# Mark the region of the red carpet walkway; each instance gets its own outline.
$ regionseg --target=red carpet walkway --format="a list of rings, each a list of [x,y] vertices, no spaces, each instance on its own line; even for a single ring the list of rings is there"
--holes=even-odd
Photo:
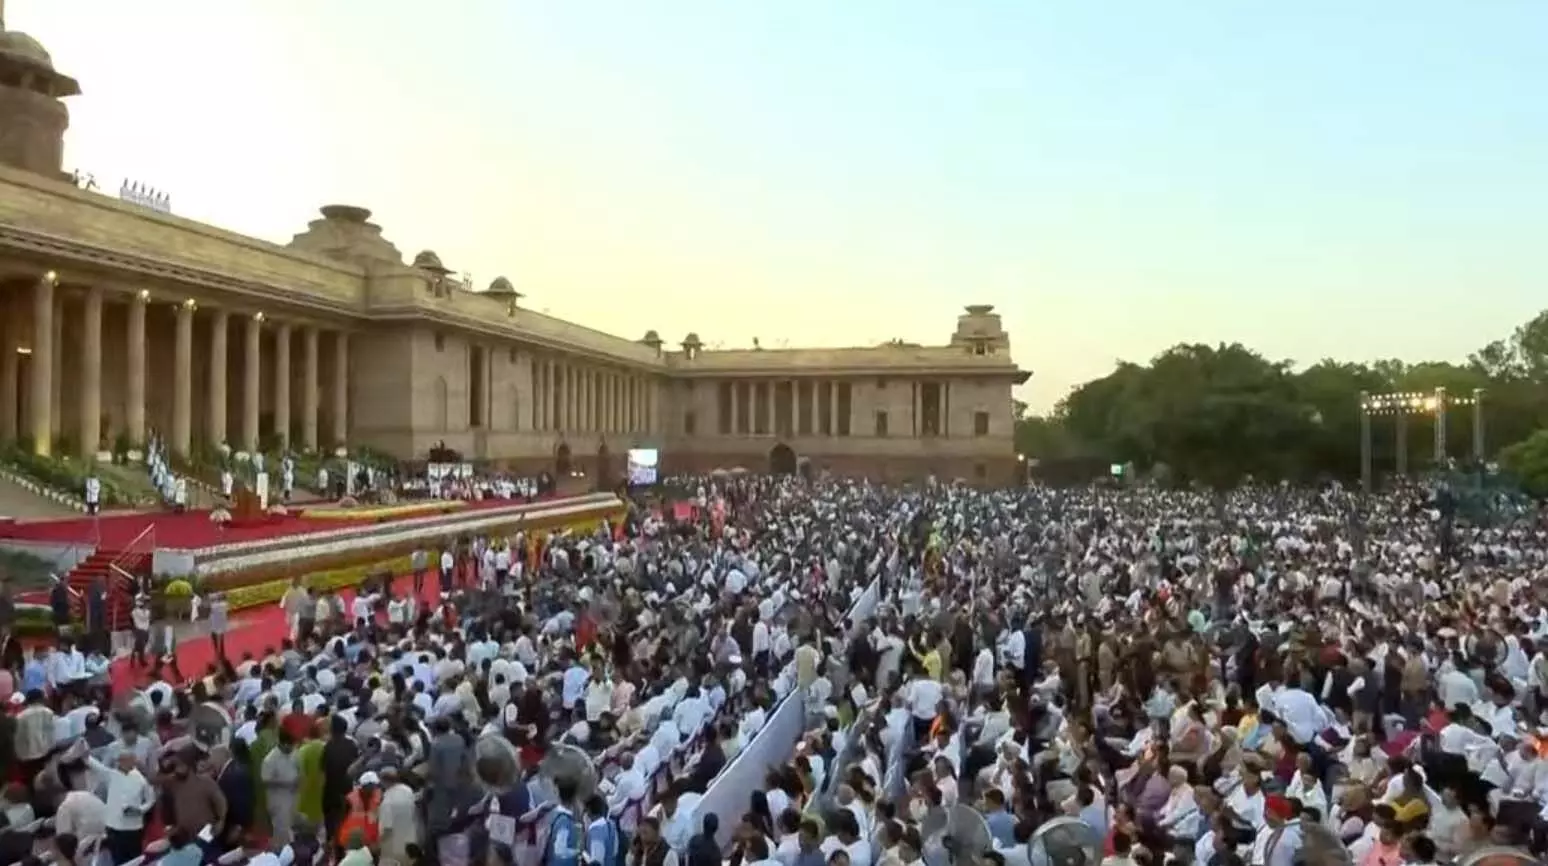
[[[105,514],[98,518],[85,517],[70,519],[20,522],[0,529],[0,536],[19,540],[64,543],[89,543],[111,549],[123,548],[136,540],[147,527],[155,526],[154,543],[159,548],[194,549],[324,531],[377,523],[375,519],[320,519],[295,516],[276,517],[265,524],[222,529],[209,521],[209,510],[199,510],[177,514],[167,513]],[[466,510],[514,506],[516,501],[495,499],[467,503]],[[398,519],[405,520],[431,516],[419,513]]]
[[[235,614],[226,638],[226,657],[234,664],[240,662],[245,652],[261,660],[268,648],[277,648],[289,634],[288,624],[278,603]],[[216,657],[212,640],[207,634],[190,638],[179,644],[177,654],[180,672],[188,679],[204,676]],[[111,682],[115,694],[128,689],[142,687],[151,681],[145,670],[132,668],[129,657],[114,660],[110,669]],[[433,605],[439,602],[438,580],[432,575],[427,580],[421,603]],[[395,580],[392,589],[394,596],[412,593],[412,576],[404,576]],[[347,606],[354,599],[354,589],[340,592]],[[170,668],[163,668],[164,676],[170,676]]]

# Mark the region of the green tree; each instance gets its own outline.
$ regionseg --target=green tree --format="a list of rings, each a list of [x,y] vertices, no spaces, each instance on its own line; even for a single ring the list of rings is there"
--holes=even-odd
[[[1434,360],[1379,359],[1365,364],[1328,358],[1298,369],[1289,361],[1270,359],[1240,344],[1181,344],[1165,351],[1144,365],[1120,360],[1110,374],[1075,387],[1047,418],[1031,416],[1020,406],[1016,445],[1021,452],[1036,457],[1078,456],[1150,467],[1164,463],[1179,479],[1231,484],[1246,474],[1262,478],[1310,479],[1324,475],[1352,479],[1360,475],[1361,395],[1413,394],[1417,405],[1402,415],[1380,411],[1369,418],[1374,463],[1380,472],[1394,465],[1400,424],[1406,436],[1410,467],[1418,469],[1432,463],[1438,418],[1431,395],[1444,387],[1449,409],[1444,415],[1447,459],[1470,455],[1474,447],[1473,398],[1481,394],[1486,453],[1498,453],[1499,446],[1522,441],[1548,425],[1548,315],[1547,311],[1519,327],[1509,338],[1484,345],[1464,363]]]
[[[1548,430],[1539,430],[1523,440],[1502,449],[1499,455],[1499,463],[1508,472],[1515,476],[1528,491],[1537,496],[1548,495]]]

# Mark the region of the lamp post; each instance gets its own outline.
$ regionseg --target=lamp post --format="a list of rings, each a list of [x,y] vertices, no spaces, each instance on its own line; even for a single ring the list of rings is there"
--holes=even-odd
[[[1432,415],[1434,419],[1433,458],[1437,466],[1448,460],[1448,411],[1450,407],[1472,406],[1473,454],[1475,460],[1482,462],[1484,450],[1483,389],[1476,387],[1468,397],[1451,396],[1443,385],[1430,392],[1395,392],[1379,394],[1360,393],[1361,421],[1361,476],[1363,489],[1370,491],[1373,486],[1372,445],[1372,415],[1390,415],[1395,417],[1395,470],[1397,475],[1406,476],[1408,472],[1408,422],[1411,415]]]

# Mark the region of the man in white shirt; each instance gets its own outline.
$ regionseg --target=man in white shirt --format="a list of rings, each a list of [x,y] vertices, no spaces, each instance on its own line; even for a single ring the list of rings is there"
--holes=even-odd
[[[609,813],[616,816],[629,804],[643,797],[646,787],[644,775],[635,765],[634,755],[626,754],[621,757],[621,771],[612,779],[613,791],[608,801]]]
[[[117,754],[113,767],[88,756],[87,760],[90,767],[105,783],[104,823],[106,831],[105,843],[115,863],[125,863],[143,854],[145,817],[156,803],[156,792],[139,769],[135,751],[123,750]]]

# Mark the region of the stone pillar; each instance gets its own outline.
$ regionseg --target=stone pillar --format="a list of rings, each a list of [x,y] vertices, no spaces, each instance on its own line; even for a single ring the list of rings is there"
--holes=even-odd
[[[730,384],[731,406],[731,431],[732,435],[740,435],[742,432],[740,424],[741,392],[741,382],[732,381]]]
[[[556,361],[552,365],[554,397],[553,404],[553,429],[557,432],[564,432],[568,429],[567,406],[567,385],[564,365]]]
[[[830,435],[836,439],[840,434],[839,409],[839,382],[836,380],[830,383]]]
[[[317,328],[308,326],[303,334],[303,364],[302,447],[308,451],[317,451],[319,447],[318,437],[319,387],[319,333]]]
[[[347,445],[348,423],[348,384],[349,340],[347,332],[339,331],[335,336],[334,381],[332,391],[333,438],[335,447]]]
[[[193,320],[196,304],[190,298],[177,307],[174,348],[174,390],[172,427],[169,446],[173,453],[187,456],[191,450],[192,370],[192,342]]]
[[[15,440],[18,435],[18,411],[19,389],[18,380],[20,369],[18,346],[21,318],[10,298],[0,295],[0,440]]]
[[[604,417],[601,402],[603,391],[603,375],[598,371],[594,369],[588,372],[587,381],[588,398],[587,403],[589,427],[595,433],[605,432]]]
[[[546,430],[546,413],[545,409],[547,373],[544,364],[539,358],[533,357],[530,362],[533,373],[532,378],[532,401],[533,411],[531,420],[534,430],[539,431]]]
[[[941,435],[949,439],[952,434],[952,379],[941,382]]]
[[[207,436],[210,445],[218,447],[228,440],[228,348],[229,312],[223,309],[214,311],[210,326],[210,339]]]
[[[275,342],[274,381],[274,427],[281,449],[290,448],[291,410],[291,381],[290,356],[292,329],[289,324],[280,324],[276,327]]]
[[[129,301],[126,320],[126,397],[124,430],[130,441],[138,448],[143,448],[147,440],[145,417],[146,371],[146,314],[149,296],[147,291],[143,290]]]
[[[29,424],[35,454],[49,456],[52,445],[52,413],[54,341],[54,293],[56,277],[51,273],[35,282],[33,293],[33,345],[30,365]]]
[[[578,380],[575,367],[566,363],[562,368],[563,384],[563,397],[564,417],[563,428],[568,432],[575,432],[578,427],[578,402],[577,398]]]
[[[766,395],[767,425],[768,435],[774,436],[778,435],[776,410],[777,406],[776,396],[777,392],[777,380],[770,379],[767,383]]]
[[[581,396],[582,428],[588,432],[595,432],[596,426],[593,409],[594,385],[594,372],[586,367],[582,370],[581,381]]]
[[[260,435],[259,425],[261,398],[261,348],[262,314],[254,314],[246,319],[243,372],[243,403],[241,437],[241,448],[251,453],[258,451]]]
[[[809,433],[813,436],[820,436],[820,383],[812,380],[809,395],[809,408],[810,420]]]
[[[79,403],[79,452],[84,458],[95,457],[101,443],[102,316],[103,294],[99,287],[89,287],[83,305],[83,330]]]
[[[52,314],[50,423],[51,439],[59,439],[63,432],[61,420],[62,416],[64,373],[63,355],[64,343],[64,325],[67,312],[61,296],[55,291]]]

